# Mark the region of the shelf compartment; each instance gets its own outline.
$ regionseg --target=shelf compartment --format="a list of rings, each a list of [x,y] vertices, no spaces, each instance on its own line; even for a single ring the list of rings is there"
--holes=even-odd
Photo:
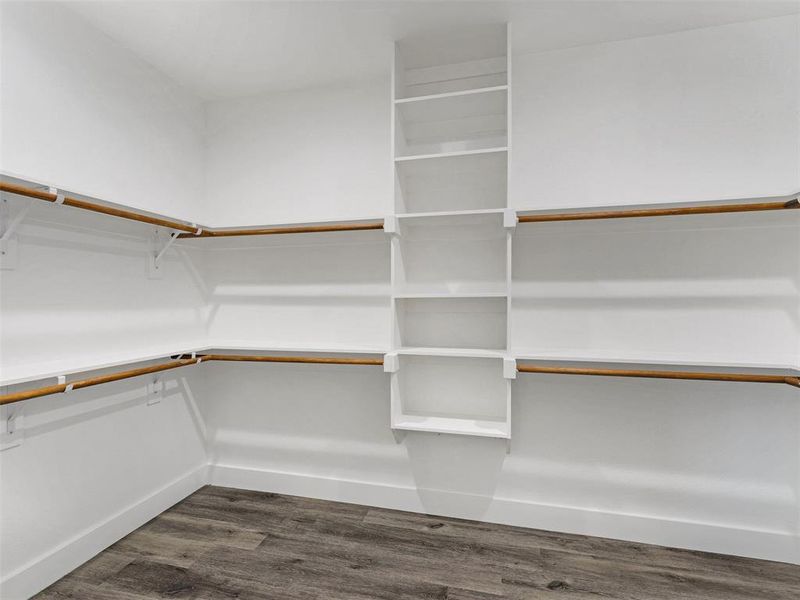
[[[398,99],[476,89],[508,84],[507,29],[505,23],[462,30],[457,33],[411,38],[397,42],[395,54],[395,95]]]
[[[450,224],[440,225],[431,221],[421,223],[416,220],[400,220],[398,234],[392,239],[393,281],[393,296],[398,297],[430,297],[456,295],[483,296],[502,296],[507,294],[506,268],[507,236],[500,216],[492,215],[497,218],[487,222],[483,219],[454,226]]]
[[[506,208],[507,188],[507,150],[503,147],[478,152],[450,154],[442,156],[408,157],[395,163],[395,206],[397,214],[499,209]]]
[[[419,355],[399,355],[399,369],[392,376],[392,428],[396,429],[503,438],[510,438],[510,386],[508,380],[503,378],[503,362],[500,358],[423,356]]]
[[[396,104],[395,151],[398,156],[483,149],[507,146],[507,116],[508,94],[507,88],[502,87],[481,93],[439,96],[423,101]]]
[[[409,350],[442,349],[449,346],[451,350],[465,352],[469,349],[485,349],[495,353],[504,352],[506,345],[507,302],[505,298],[460,298],[414,299],[397,299],[395,303],[396,319],[395,339],[399,347]]]

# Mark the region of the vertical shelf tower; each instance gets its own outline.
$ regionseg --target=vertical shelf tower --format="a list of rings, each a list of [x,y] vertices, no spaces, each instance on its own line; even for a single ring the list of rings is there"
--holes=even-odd
[[[392,320],[392,351],[386,356],[385,367],[391,374],[391,428],[510,439],[510,380],[516,373],[507,357],[511,262],[511,235],[517,217],[507,204],[510,139],[510,58],[508,26],[501,24],[451,34],[404,40],[396,43],[391,98],[394,193],[394,214],[387,222],[391,240]]]

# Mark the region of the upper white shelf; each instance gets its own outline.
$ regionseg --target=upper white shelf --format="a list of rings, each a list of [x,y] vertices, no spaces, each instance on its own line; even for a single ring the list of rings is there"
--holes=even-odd
[[[506,91],[509,89],[508,85],[492,86],[472,89],[426,95],[401,98],[395,100],[395,104],[403,104],[455,98],[501,91]]]
[[[483,348],[437,347],[400,347],[393,351],[400,355],[419,356],[438,356],[460,358],[496,358],[500,359],[505,358],[507,354],[505,350]]]
[[[461,210],[405,213],[396,215],[400,219],[425,219],[436,218],[457,217],[475,215],[502,215],[505,209],[501,208],[491,208],[487,209]]]
[[[422,160],[447,158],[485,154],[504,153],[508,153],[508,147],[504,145],[503,146],[473,149],[427,153],[399,156],[395,157],[395,162],[417,161]]]
[[[411,299],[416,298],[422,299],[427,298],[487,298],[508,297],[508,290],[494,289],[487,289],[482,290],[481,289],[457,291],[438,290],[430,291],[400,291],[393,293],[393,298],[407,298]]]

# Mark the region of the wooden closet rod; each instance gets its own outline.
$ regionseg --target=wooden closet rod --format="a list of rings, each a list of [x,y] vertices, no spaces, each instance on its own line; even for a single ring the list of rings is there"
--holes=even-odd
[[[519,223],[526,223],[625,218],[667,216],[724,213],[781,210],[800,208],[800,202],[796,198],[788,201],[768,202],[741,204],[713,205],[685,207],[620,210],[613,210],[565,213],[537,214],[521,215],[517,218]]]
[[[341,224],[275,227],[250,229],[218,229],[204,230],[199,235],[187,234],[180,234],[178,238],[206,237],[258,236],[263,235],[329,232],[354,231],[371,230],[379,230],[383,229],[383,222],[369,222],[365,223]]]
[[[211,229],[158,217],[154,217],[127,210],[110,207],[67,196],[64,196],[64,205],[126,219],[160,226],[184,232],[177,237],[181,238],[247,236],[282,234],[374,230],[383,230],[383,222],[379,221],[356,223],[345,223],[321,225],[275,227],[263,228]],[[12,193],[36,199],[52,202],[57,202],[57,194],[46,191],[5,182],[0,182],[0,191]]]
[[[126,219],[165,227],[181,231],[195,233],[198,228],[187,224],[158,217],[153,217],[127,210],[109,207],[81,200],[64,195],[63,205]],[[6,192],[51,202],[56,202],[57,194],[45,191],[0,181],[0,191]]]
[[[521,364],[516,369],[522,373],[541,373],[548,374],[620,377],[656,378],[673,379],[768,383],[779,383],[788,384],[800,388],[800,377],[796,376],[728,373],[644,370],[608,369],[568,367],[542,366]]]
[[[193,358],[175,360],[171,362],[100,376],[13,393],[0,396],[0,405],[23,401],[33,398],[65,392],[70,385],[73,390],[159,372],[210,361],[239,361],[262,362],[299,363],[357,365],[383,366],[383,359],[335,357],[239,355],[208,354],[197,356]]]
[[[324,364],[359,365],[381,366],[384,363],[382,358],[358,358],[336,357],[294,356],[278,356],[244,355],[208,354],[198,356],[205,361],[232,361],[255,362],[307,363]]]
[[[0,395],[0,405],[12,403],[43,396],[65,392],[70,385],[72,389],[79,389],[111,382],[159,372],[196,364],[202,361],[202,356],[192,359],[181,359],[158,365],[123,371],[116,373],[105,375],[23,391],[4,395]]]

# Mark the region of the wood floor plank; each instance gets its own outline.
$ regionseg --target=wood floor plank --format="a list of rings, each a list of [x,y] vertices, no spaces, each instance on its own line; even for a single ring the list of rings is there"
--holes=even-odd
[[[85,563],[70,573],[67,577],[63,578],[49,587],[37,597],[44,599],[73,598],[83,598],[90,594],[103,599],[103,591],[94,589],[136,559],[135,555],[128,554],[109,548]]]
[[[229,488],[205,487],[108,549],[37,596],[41,600],[72,598],[84,600],[151,600],[155,598],[285,600],[553,600],[800,600],[800,566],[582,536],[535,530]]]
[[[199,600],[216,600],[232,598],[243,600],[291,600],[309,597],[294,595],[289,587],[269,585],[260,581],[256,583],[246,578],[233,579],[221,576],[216,570],[201,570],[176,566],[152,561],[138,560],[131,563],[106,581],[102,587],[117,594],[134,593],[148,599],[169,598]]]
[[[648,565],[652,568],[668,570],[677,576],[732,580],[746,585],[751,581],[764,581],[768,587],[778,590],[785,588],[794,591],[798,584],[798,566],[758,560],[593,537],[545,531],[380,509],[370,509],[364,523],[385,527],[407,528],[432,535],[457,540],[480,540],[481,545],[504,554],[512,562],[515,549],[527,549],[534,545],[539,549],[573,553],[623,564]]]
[[[255,585],[283,585],[300,594],[307,594],[311,597],[338,598],[349,600],[388,600],[445,599],[447,591],[445,586],[429,583],[414,577],[406,577],[399,573],[394,577],[379,576],[364,564],[355,564],[347,557],[333,553],[326,556],[299,556],[284,548],[283,551],[248,553],[246,557],[242,551],[215,552],[208,555],[195,566],[200,571],[212,570],[222,576],[238,580],[249,580]]]

